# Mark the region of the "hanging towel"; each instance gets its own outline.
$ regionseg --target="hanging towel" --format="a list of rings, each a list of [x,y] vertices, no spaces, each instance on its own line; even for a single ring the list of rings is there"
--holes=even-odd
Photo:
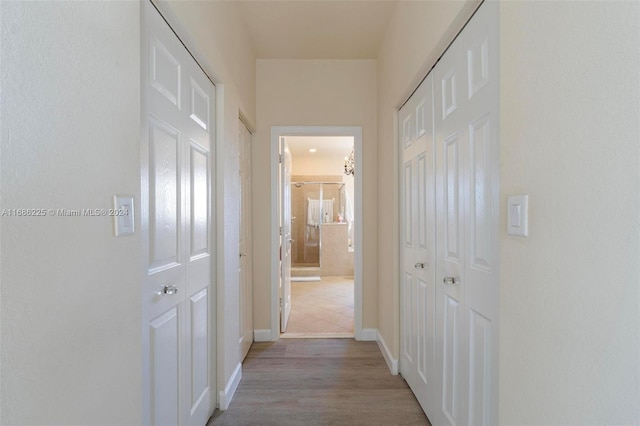
[[[319,200],[316,200],[308,198],[307,201],[307,225],[318,226],[320,222],[321,215],[321,211],[320,204]]]
[[[317,226],[321,223],[333,222],[333,208],[334,200],[323,200],[321,205],[320,200],[307,198],[307,225]]]

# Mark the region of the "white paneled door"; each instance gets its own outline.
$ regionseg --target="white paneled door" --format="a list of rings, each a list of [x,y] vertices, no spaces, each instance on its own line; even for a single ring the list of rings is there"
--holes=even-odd
[[[240,201],[241,205],[239,210],[241,215],[240,226],[239,254],[240,314],[240,339],[241,359],[245,358],[253,341],[253,301],[252,268],[252,215],[251,192],[252,188],[251,177],[251,157],[252,153],[251,134],[243,122],[239,120],[240,162]]]
[[[496,423],[498,364],[498,228],[499,224],[498,55],[498,4],[485,1],[425,81],[400,112],[400,140],[405,168],[402,192],[404,196],[401,208],[405,221],[401,252],[403,259],[401,311],[402,372],[424,407],[432,423],[440,425],[483,425]],[[421,213],[406,213],[417,209],[406,201],[415,188],[406,189],[420,181],[419,172],[410,179],[405,165],[415,166],[408,153],[406,132],[419,134],[404,123],[409,115],[415,115],[425,86],[430,86],[433,80],[433,146],[428,145],[425,149],[433,153],[435,160],[435,212],[435,304],[422,303],[416,273],[409,274],[411,257],[416,255],[422,231],[419,224]],[[435,351],[435,372],[432,386],[424,386],[418,369],[404,352],[419,356],[419,342],[433,339]],[[435,318],[435,335],[431,334],[431,318]],[[430,208],[419,206],[418,210],[425,208],[425,216],[429,215]],[[431,188],[426,188],[425,195],[431,198]],[[410,200],[420,199],[420,195],[413,195]]]
[[[291,293],[291,256],[292,238],[291,225],[292,221],[291,204],[291,178],[292,160],[290,151],[286,143],[285,138],[281,138],[281,145],[280,152],[281,166],[280,205],[282,214],[280,227],[281,233],[281,263],[280,286],[280,329],[281,333],[285,333],[292,306]]]
[[[147,2],[144,6],[145,32],[143,38],[143,110],[144,124],[142,143],[142,230],[145,243],[145,281],[143,291],[144,324],[143,343],[145,358],[145,423],[157,425],[204,425],[214,409],[211,370],[212,321],[211,274],[212,249],[211,228],[211,181],[214,87],[153,6]]]
[[[401,319],[401,338],[402,342],[400,364],[401,372],[414,391],[420,403],[425,411],[430,411],[429,405],[431,401],[428,397],[435,389],[435,209],[435,173],[433,127],[433,79],[429,75],[400,112],[400,134],[402,161],[401,201],[404,213],[401,217],[402,272],[401,277],[401,298],[403,307]]]

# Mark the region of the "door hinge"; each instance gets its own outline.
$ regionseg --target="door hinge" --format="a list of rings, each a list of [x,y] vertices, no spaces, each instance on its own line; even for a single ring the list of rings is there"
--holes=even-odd
[[[280,227],[279,230],[279,235],[282,236],[282,227]]]
[[[282,160],[282,156],[283,155],[279,154],[279,161],[278,159],[279,163],[282,163],[283,159]]]

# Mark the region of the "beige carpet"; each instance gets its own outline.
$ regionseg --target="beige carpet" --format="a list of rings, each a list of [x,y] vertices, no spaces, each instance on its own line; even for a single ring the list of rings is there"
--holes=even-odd
[[[353,337],[354,329],[354,285],[352,277],[321,277],[320,282],[292,282],[292,308],[287,328],[282,337]]]

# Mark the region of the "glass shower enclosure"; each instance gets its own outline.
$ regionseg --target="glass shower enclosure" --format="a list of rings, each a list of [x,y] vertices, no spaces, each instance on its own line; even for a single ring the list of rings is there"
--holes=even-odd
[[[291,182],[292,245],[292,266],[300,268],[307,267],[311,268],[320,267],[320,262],[322,246],[322,223],[344,222],[345,214],[345,184],[341,182]]]

